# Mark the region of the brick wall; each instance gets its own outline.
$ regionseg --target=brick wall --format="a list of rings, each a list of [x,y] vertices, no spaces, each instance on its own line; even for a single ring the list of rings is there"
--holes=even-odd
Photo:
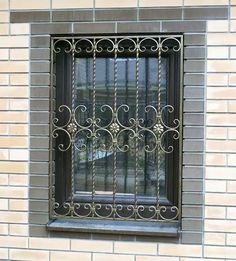
[[[236,260],[236,153],[236,93],[234,89],[236,85],[236,23],[236,0],[230,0],[121,0],[117,1],[107,0],[39,0],[0,0],[0,162],[0,260],[51,260],[114,261],[118,260],[131,261],[183,261],[214,260],[231,261]],[[203,244],[193,244],[165,243],[149,238],[136,242],[130,242],[127,237],[123,240],[93,240],[64,237],[50,238],[29,236],[29,223],[31,223],[29,212],[29,178],[32,173],[32,165],[29,156],[33,141],[29,141],[34,125],[30,126],[30,100],[34,97],[48,95],[40,84],[34,89],[29,87],[37,84],[37,78],[33,77],[33,69],[30,65],[30,37],[31,30],[34,26],[34,32],[42,30],[41,25],[30,26],[29,22],[37,18],[39,22],[44,22],[54,17],[47,17],[47,10],[61,10],[75,8],[90,10],[94,13],[96,8],[130,8],[138,10],[139,19],[145,19],[145,12],[139,12],[143,8],[169,8],[176,15],[179,9],[184,10],[193,6],[196,10],[185,12],[186,19],[192,20],[204,15],[203,9],[196,9],[208,7],[216,8],[221,6],[228,7],[229,19],[221,18],[214,20],[215,12],[210,21],[208,13],[205,20],[207,24],[206,44],[207,50],[207,65],[203,72],[205,81],[204,88],[196,88],[191,92],[191,96],[200,92],[204,90],[206,99],[205,135],[204,166],[205,171],[204,188],[205,192]],[[21,22],[10,23],[10,16],[10,12],[22,12]],[[202,168],[203,162],[187,171],[195,180],[197,176],[196,168]],[[30,13],[26,15],[25,11],[38,11],[42,11],[38,18]],[[184,30],[184,24],[175,30]],[[37,47],[40,43],[36,41],[31,43]],[[43,47],[45,38],[39,39]],[[83,30],[83,26],[79,25],[77,31]],[[197,225],[192,222],[191,231]],[[161,16],[161,10],[158,15],[154,13],[154,17]],[[194,22],[199,26],[203,22]],[[101,21],[104,15],[100,14]],[[162,17],[158,20],[166,20]],[[152,15],[149,10],[148,16]]]

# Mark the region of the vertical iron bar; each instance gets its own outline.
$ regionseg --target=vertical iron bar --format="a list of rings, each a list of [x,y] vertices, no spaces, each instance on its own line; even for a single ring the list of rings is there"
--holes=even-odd
[[[115,218],[116,210],[115,212],[116,207],[116,203],[117,177],[117,144],[114,144],[113,147],[113,186],[113,218]],[[117,70],[118,72],[117,63],[117,38],[115,38],[115,42],[114,57],[114,106],[113,110],[114,110],[116,116],[114,118],[114,123],[116,123],[117,117],[116,112],[117,114]],[[116,136],[116,133],[113,134]]]
[[[109,86],[109,60],[107,59],[105,59],[105,81],[106,93],[105,104],[108,104],[109,98],[109,88],[108,90]],[[109,188],[108,179],[109,174],[108,169],[108,161],[107,156],[108,154],[106,149],[105,151],[105,180],[104,189],[106,192]],[[107,136],[105,136],[105,147],[107,143]]]
[[[136,47],[136,104],[135,121],[136,121],[135,126],[135,134],[138,135],[139,114],[139,38],[137,38]],[[134,208],[135,210],[135,214],[134,218],[137,219],[137,210],[138,204],[137,200],[138,188],[138,159],[139,161],[138,152],[139,152],[138,145],[138,136],[136,136],[135,139],[135,204]]]
[[[161,42],[161,38],[159,38],[158,57],[158,85],[157,104],[158,120],[158,124],[160,124],[161,110],[161,79],[162,81],[161,74],[161,47],[162,49]],[[159,219],[159,215],[160,199],[160,159],[161,161],[160,155],[160,151],[161,151],[159,146],[157,146],[157,186],[156,203],[157,215],[157,219]],[[161,142],[160,139],[160,134],[159,131],[157,135],[158,140],[159,144]]]
[[[71,102],[72,120],[75,116],[74,114],[75,104],[75,46],[74,37],[72,40],[72,98]],[[71,146],[71,206],[73,206],[74,194],[74,177],[75,171],[74,167],[75,161],[75,155],[74,146]],[[71,212],[71,217],[73,214],[73,212]],[[73,136],[73,142],[75,142]]]
[[[129,82],[128,78],[129,70],[129,58],[127,58],[125,64],[125,87],[126,85],[125,94],[125,104],[128,105],[128,88]],[[128,171],[129,151],[123,153],[124,157],[125,174],[124,185],[124,193],[127,193],[127,185]],[[129,138],[127,134],[126,133],[124,140],[124,144],[128,144]],[[127,120],[128,123],[128,113],[126,113],[124,118],[126,118],[123,120]]]
[[[88,186],[89,170],[88,172],[89,168],[88,158],[89,154],[89,149],[86,145],[86,161],[85,166],[86,164],[85,175],[85,191],[88,191]],[[88,63],[89,61],[87,57],[86,60],[86,73],[85,71],[86,75],[86,92],[84,93],[88,93],[88,98],[90,94],[89,93],[89,78],[88,73],[89,75],[90,69]],[[89,104],[86,99],[85,105],[87,109],[88,107],[89,109]]]
[[[149,59],[147,58],[145,58],[145,102],[144,111],[145,109],[145,108],[148,104],[148,96],[149,78]],[[148,175],[149,175],[147,166],[148,156],[147,152],[144,150],[145,157],[144,172],[144,195],[146,195],[147,191],[147,187],[149,179]],[[146,128],[148,124],[148,120],[147,113],[145,113],[145,126]],[[147,139],[148,141],[147,135],[145,135],[145,139],[144,146],[148,145],[147,144]]]
[[[93,218],[95,214],[95,204],[94,200],[95,194],[95,178],[96,172],[95,168],[96,148],[95,129],[96,113],[96,40],[94,37],[93,42],[93,86],[92,99],[93,103],[92,114],[92,135],[93,133],[92,140],[92,214]]]

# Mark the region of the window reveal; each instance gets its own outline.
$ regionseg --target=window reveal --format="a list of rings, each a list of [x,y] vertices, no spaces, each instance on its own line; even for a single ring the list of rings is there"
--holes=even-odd
[[[147,220],[151,221],[176,220],[179,214],[177,197],[173,191],[177,190],[176,177],[178,177],[180,126],[179,114],[180,100],[180,67],[182,47],[181,37],[167,36],[146,36],[134,37],[90,37],[54,38],[52,43],[53,61],[53,69],[56,79],[52,89],[55,94],[52,113],[52,157],[55,161],[55,170],[52,174],[51,185],[51,217],[67,216],[81,218],[103,218],[125,220]]]

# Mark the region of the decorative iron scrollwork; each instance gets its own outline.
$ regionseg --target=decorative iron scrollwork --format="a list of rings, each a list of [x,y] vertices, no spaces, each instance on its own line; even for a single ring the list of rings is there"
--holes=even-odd
[[[98,144],[97,150],[108,152],[113,151],[115,162],[117,156],[117,152],[127,152],[133,149],[136,156],[135,169],[135,191],[133,203],[121,204],[116,201],[117,192],[116,187],[117,177],[116,162],[114,163],[112,203],[99,203],[94,200],[95,194],[95,160],[93,151],[92,166],[92,183],[91,199],[85,202],[74,201],[74,180],[74,176],[72,173],[71,187],[72,185],[71,201],[59,203],[55,199],[55,187],[53,183],[51,186],[51,208],[53,217],[93,218],[131,220],[164,221],[174,221],[179,215],[179,210],[177,206],[162,206],[160,203],[160,174],[157,170],[157,189],[156,202],[150,205],[140,204],[137,198],[137,190],[138,152],[138,144],[141,143],[145,145],[141,149],[146,153],[158,152],[158,164],[157,168],[160,168],[160,153],[169,154],[174,151],[173,141],[180,139],[180,120],[175,117],[175,108],[171,105],[161,104],[161,71],[162,53],[172,52],[177,53],[182,49],[182,42],[178,37],[170,36],[163,36],[151,37],[147,36],[139,37],[95,37],[88,38],[84,37],[58,38],[54,38],[52,50],[54,56],[64,52],[72,56],[72,105],[70,106],[64,104],[59,106],[57,110],[53,112],[51,137],[56,140],[63,134],[63,142],[55,142],[56,146],[55,149],[65,153],[71,150],[72,166],[75,162],[74,151],[85,152],[88,148],[88,144],[85,140],[90,141],[89,146],[92,144],[94,150],[95,144]],[[131,110],[129,103],[117,104],[117,65],[116,60],[121,53],[130,53],[136,60],[136,104],[134,116],[128,117]],[[152,53],[158,60],[158,82],[157,91],[158,93],[156,105],[149,104],[143,108],[141,114],[145,117],[139,117],[140,110],[138,105],[139,89],[139,63],[140,56],[146,52]],[[103,53],[112,55],[114,60],[114,102],[112,107],[109,103],[96,106],[96,55],[102,55]],[[75,100],[74,96],[75,88],[75,56],[84,53],[93,59],[92,109],[82,104],[75,106]],[[104,144],[95,141],[103,140],[105,136],[108,143]],[[126,115],[126,121],[122,121],[122,115]],[[142,142],[148,134],[148,141]],[[150,119],[148,123],[144,120],[148,118]],[[166,142],[167,138],[173,142]],[[106,117],[105,124],[102,118]],[[60,119],[64,119],[62,125]],[[122,137],[128,136],[128,140]]]

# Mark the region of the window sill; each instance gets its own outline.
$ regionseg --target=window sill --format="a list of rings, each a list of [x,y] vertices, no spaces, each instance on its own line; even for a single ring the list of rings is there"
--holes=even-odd
[[[124,221],[102,220],[78,220],[60,219],[58,220],[54,220],[50,221],[47,225],[47,229],[50,231],[71,232],[97,233],[114,234],[137,235],[153,236],[170,237],[177,237],[179,233],[179,222],[166,222],[168,223],[159,222],[153,223],[155,222],[131,221]]]

